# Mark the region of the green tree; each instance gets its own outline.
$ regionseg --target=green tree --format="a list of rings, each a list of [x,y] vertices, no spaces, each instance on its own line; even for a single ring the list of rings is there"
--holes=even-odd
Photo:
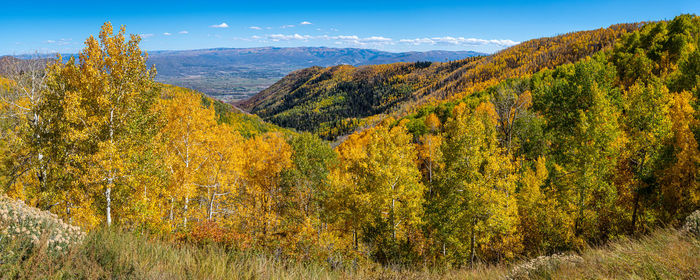
[[[432,209],[442,209],[438,214],[442,219],[441,224],[443,242],[447,243],[455,262],[462,263],[466,258],[471,265],[477,260],[479,254],[483,254],[482,259],[512,258],[519,250],[520,243],[515,232],[518,218],[515,197],[515,183],[514,168],[504,149],[500,147],[497,136],[495,112],[492,107],[472,112],[467,111],[466,105],[462,103],[454,109],[453,117],[446,122],[442,151],[444,159],[444,167],[440,175],[440,185],[434,200],[436,204]]]

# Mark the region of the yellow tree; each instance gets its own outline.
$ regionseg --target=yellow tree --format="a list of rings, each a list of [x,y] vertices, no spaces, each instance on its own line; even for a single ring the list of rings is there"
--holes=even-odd
[[[682,218],[686,214],[696,208],[700,197],[700,184],[697,183],[698,169],[700,165],[700,152],[698,149],[698,144],[692,129],[698,126],[698,120],[694,118],[695,111],[690,104],[693,98],[690,92],[684,91],[676,94],[673,98],[670,114],[672,122],[671,130],[673,135],[670,143],[674,157],[669,165],[663,172],[661,176],[661,192],[667,216],[670,220]]]
[[[333,221],[338,231],[341,236],[351,233],[353,238],[350,247],[359,250],[359,230],[363,224],[369,223],[369,200],[371,199],[365,190],[357,184],[360,179],[368,168],[366,147],[370,141],[372,128],[364,131],[352,134],[340,145],[335,149],[338,154],[339,163],[331,171],[330,177],[332,193],[328,207],[331,215],[330,220]]]
[[[225,210],[230,210],[228,206],[222,206],[220,198],[231,197],[235,196],[236,189],[241,183],[245,158],[243,152],[244,139],[236,132],[226,125],[220,123],[209,132],[211,135],[205,147],[207,160],[204,164],[197,185],[206,189],[207,208],[206,215],[206,220],[212,220],[213,216]]]
[[[62,108],[63,115],[55,121],[65,123],[67,139],[75,145],[80,151],[76,157],[70,160],[81,162],[82,172],[80,183],[91,188],[96,185],[104,194],[104,212],[107,225],[112,225],[112,191],[121,186],[124,193],[128,193],[130,173],[133,168],[131,138],[138,130],[131,129],[140,122],[140,118],[149,107],[154,97],[153,85],[154,69],[148,69],[146,65],[147,56],[139,48],[140,37],[132,34],[127,42],[124,26],[114,35],[112,25],[108,22],[103,25],[98,40],[91,36],[85,42],[86,47],[80,52],[78,65],[72,58],[65,65],[60,59],[49,68],[49,76],[53,84],[52,90],[62,91],[62,93],[49,101]]]
[[[252,227],[254,237],[271,238],[280,221],[278,213],[279,200],[286,199],[280,196],[280,184],[282,172],[291,167],[292,150],[280,133],[267,133],[247,140],[245,145],[246,155],[244,170],[244,185],[242,201],[240,212]]]
[[[198,94],[190,91],[176,88],[166,88],[163,97],[158,105],[163,119],[162,137],[165,144],[165,159],[167,167],[171,173],[170,196],[170,208],[169,219],[174,222],[176,200],[184,199],[182,216],[183,226],[187,226],[190,199],[197,194],[196,180],[204,170],[203,167],[211,154],[207,150],[212,137],[217,137],[213,131],[217,126],[215,113],[212,107],[206,108],[202,107],[201,98]]]
[[[544,157],[539,157],[531,166],[523,166],[521,176],[519,176],[519,190],[516,195],[518,204],[519,222],[519,231],[522,235],[522,239],[525,252],[531,254],[554,253],[565,249],[571,246],[574,238],[573,228],[569,225],[574,224],[571,216],[567,214],[557,200],[555,191],[550,187],[545,186],[549,175]]]
[[[418,146],[419,158],[426,170],[427,183],[432,186],[434,174],[434,170],[439,167],[440,157],[441,159],[440,146],[442,142],[442,138],[439,133],[440,132],[441,124],[437,116],[433,112],[426,117],[425,124],[429,132],[420,137],[420,141]],[[429,188],[433,188],[430,185]]]
[[[349,211],[344,219],[352,219],[353,232],[357,243],[357,229],[363,228],[362,237],[372,248],[374,255],[380,262],[395,261],[400,253],[398,247],[399,242],[410,243],[418,233],[418,228],[422,223],[424,186],[420,181],[421,176],[417,164],[417,153],[412,143],[412,138],[402,122],[391,128],[392,119],[387,119],[381,125],[352,137],[338,147],[340,164],[346,173],[339,181],[346,186],[338,194],[348,197],[344,199]]]

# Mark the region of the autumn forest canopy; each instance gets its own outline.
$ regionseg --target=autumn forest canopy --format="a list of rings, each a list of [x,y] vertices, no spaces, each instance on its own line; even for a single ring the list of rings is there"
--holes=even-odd
[[[700,16],[682,15],[667,21],[624,24],[527,41],[494,54],[447,62],[398,63],[366,66],[311,67],[292,73],[256,96],[236,104],[250,114],[195,91],[153,81],[158,69],[147,64],[148,55],[139,48],[140,37],[104,23],[98,37],[89,37],[79,56],[47,60],[3,61],[0,71],[0,193],[55,214],[65,222],[91,232],[104,227],[149,234],[177,244],[217,244],[229,250],[259,252],[297,261],[324,263],[332,267],[371,263],[412,266],[467,266],[476,263],[495,263],[579,250],[625,237],[646,234],[658,228],[681,226],[687,215],[700,208],[700,47]]]

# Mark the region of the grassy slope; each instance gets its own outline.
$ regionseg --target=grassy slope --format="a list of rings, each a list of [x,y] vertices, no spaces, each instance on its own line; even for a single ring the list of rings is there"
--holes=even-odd
[[[135,234],[105,230],[99,230],[89,234],[83,244],[75,248],[65,255],[58,257],[47,254],[45,250],[29,250],[14,243],[0,247],[0,256],[12,251],[23,256],[12,262],[3,261],[0,265],[0,279],[20,278],[109,279],[427,279],[502,279],[509,276],[512,267],[503,265],[495,266],[478,266],[473,269],[417,270],[404,270],[380,267],[370,264],[355,268],[349,267],[333,270],[322,264],[304,264],[276,260],[272,257],[249,253],[231,252],[216,246],[175,245],[167,241],[158,240]],[[520,276],[524,279],[696,279],[700,276],[700,240],[673,229],[662,229],[637,239],[621,239],[606,246],[584,250],[579,262],[540,267]]]
[[[371,262],[360,262],[358,266],[349,261],[339,268],[331,269],[326,263],[303,263],[276,259],[274,256],[229,250],[215,244],[195,246],[152,237],[134,232],[124,232],[113,229],[98,229],[87,234],[81,242],[71,243],[67,250],[57,251],[46,245],[46,239],[53,229],[34,225],[52,225],[57,229],[68,228],[51,213],[0,197],[0,257],[0,279],[403,279],[637,279],[700,279],[700,238],[681,230],[671,229],[659,229],[647,235],[632,239],[623,237],[604,246],[585,249],[577,255],[544,257],[518,263],[514,265],[478,265],[474,268],[412,269],[400,269],[380,266]],[[40,231],[40,241],[33,240],[30,233],[35,229]],[[698,231],[700,223],[696,217],[694,230]],[[45,220],[57,220],[52,223],[39,223]],[[12,229],[30,227],[29,231]]]

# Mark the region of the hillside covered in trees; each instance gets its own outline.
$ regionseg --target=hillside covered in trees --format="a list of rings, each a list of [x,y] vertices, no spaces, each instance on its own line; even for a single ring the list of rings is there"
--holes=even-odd
[[[444,100],[459,98],[493,85],[504,79],[531,74],[543,69],[550,69],[562,64],[574,62],[602,50],[611,48],[616,40],[628,32],[637,29],[640,24],[619,24],[599,30],[575,32],[554,37],[530,40],[488,56],[475,57],[444,63],[434,62],[399,63],[356,67],[345,65],[324,68],[314,67],[296,71],[247,100],[237,103],[239,107],[261,116],[265,120],[283,126],[316,133],[322,137],[331,140],[351,132],[367,123],[363,118],[379,114],[404,114],[412,111],[424,104]]]
[[[114,35],[111,24],[104,25],[98,39],[90,37],[79,57],[53,62],[40,71],[21,71],[2,80],[0,111],[0,182],[3,192],[91,232],[102,226],[155,235],[166,241],[192,246],[218,245],[230,252],[248,252],[341,270],[374,265],[449,268],[513,262],[523,258],[586,250],[589,246],[654,232],[662,226],[678,227],[700,204],[700,167],[698,98],[700,85],[700,16],[682,15],[669,21],[617,25],[610,28],[530,41],[489,57],[439,64],[409,63],[361,67],[311,68],[296,72],[248,104],[270,113],[264,119],[300,114],[297,125],[310,121],[306,129],[327,137],[353,130],[332,125],[324,132],[317,116],[333,113],[349,118],[365,116],[344,106],[367,106],[374,113],[395,112],[390,116],[378,115],[362,130],[351,134],[333,147],[315,134],[279,128],[214,102],[191,90],[156,84],[136,35],[127,39],[123,28]],[[352,94],[365,98],[379,84],[387,88],[371,102],[350,101]],[[297,99],[317,107],[285,106]],[[409,98],[393,95],[403,86]],[[677,275],[698,275],[691,267]],[[274,89],[296,93],[278,95]],[[697,244],[681,237],[682,244]],[[294,128],[294,123],[274,122]]]

